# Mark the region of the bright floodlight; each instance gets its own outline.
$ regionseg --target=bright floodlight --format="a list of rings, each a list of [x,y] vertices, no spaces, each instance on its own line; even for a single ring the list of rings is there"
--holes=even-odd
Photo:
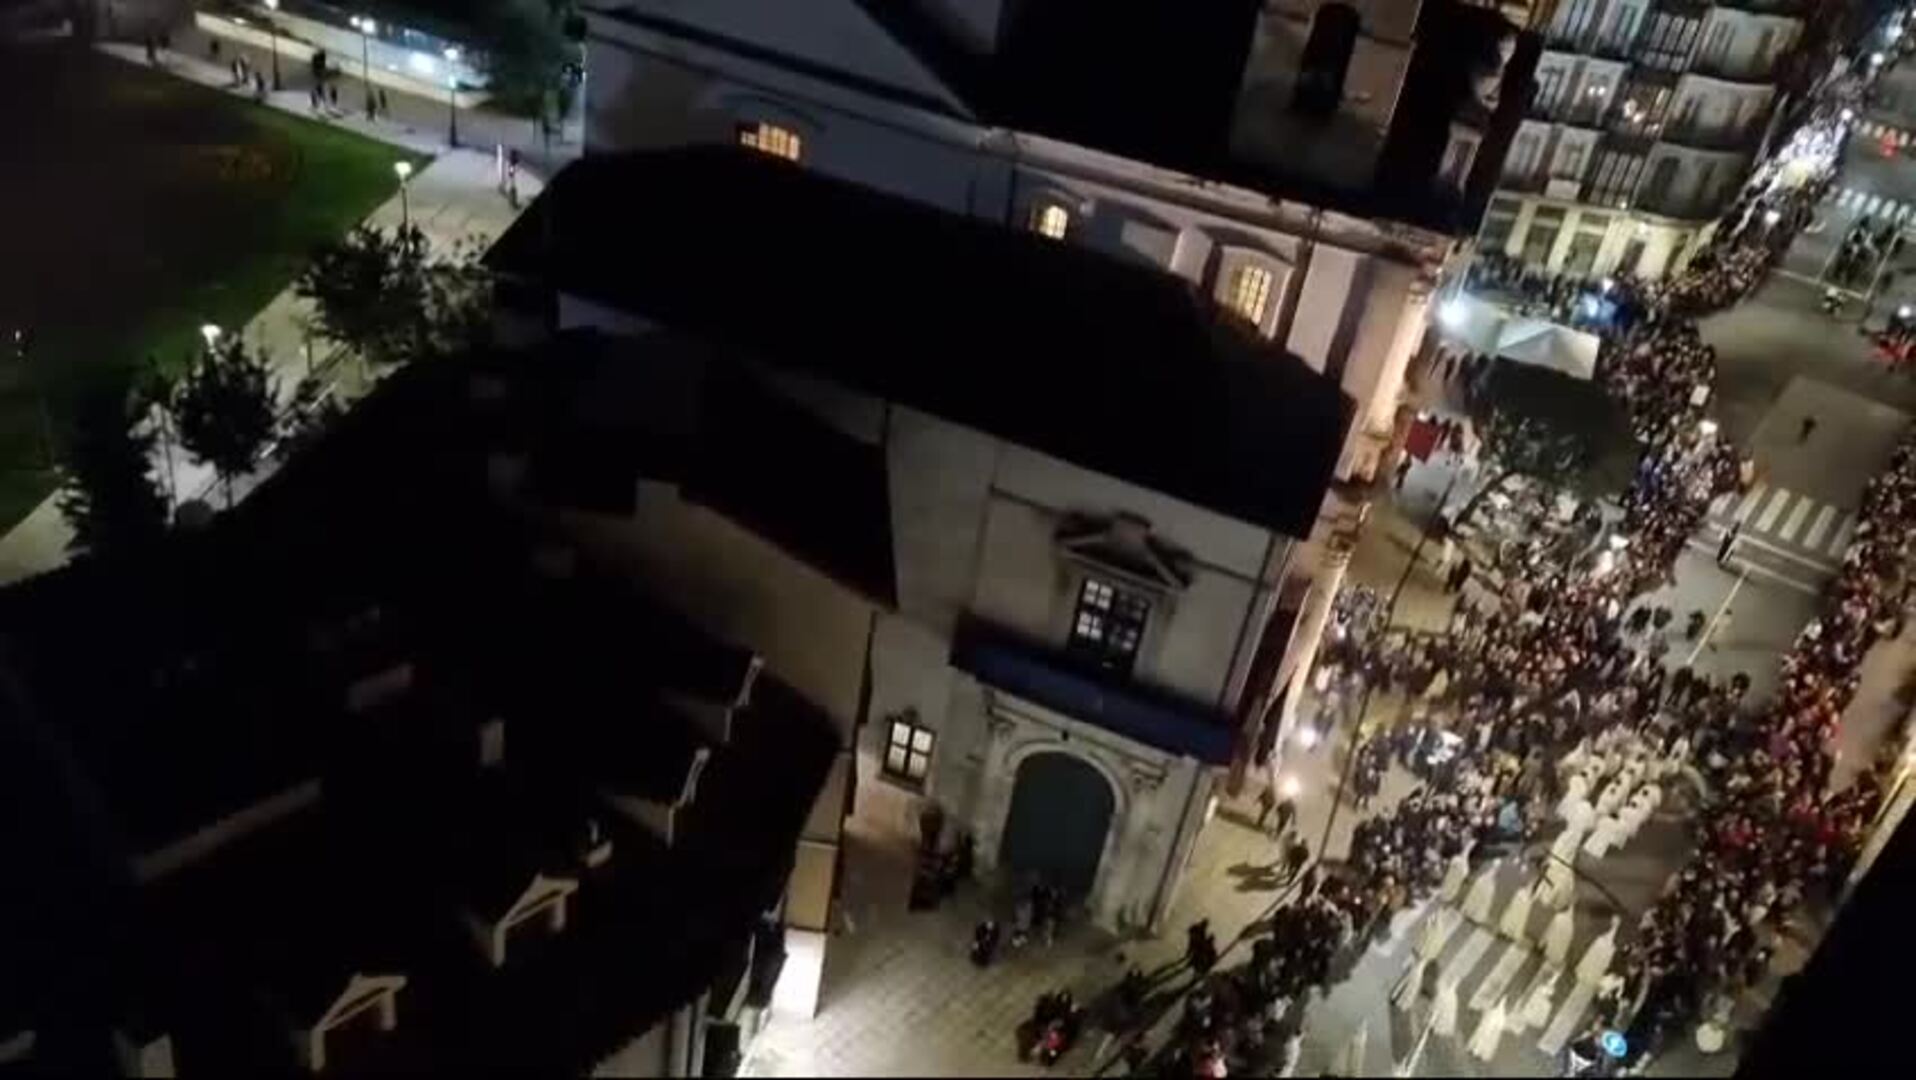
[[[410,162],[402,160],[394,163],[394,170],[402,183],[408,179],[413,171],[413,167]]]
[[[1319,736],[1315,727],[1308,724],[1299,729],[1296,737],[1299,745],[1306,750],[1313,748],[1319,740]]]
[[[1719,429],[1718,423],[1712,419],[1706,418],[1699,422],[1699,429],[1702,434],[1707,437],[1715,435]]]
[[[1300,794],[1302,787],[1301,783],[1295,776],[1285,776],[1280,780],[1279,787],[1280,794],[1286,799],[1294,799]]]
[[[1913,314],[1916,314],[1916,310],[1909,305],[1901,305],[1897,310],[1897,316],[1899,319],[1906,320],[1910,319]]]
[[[280,0],[265,0],[266,6],[271,10],[277,11],[280,5]]]
[[[1601,290],[1606,294],[1613,290],[1615,286],[1615,278],[1606,275],[1601,281]]]
[[[1459,298],[1453,297],[1443,302],[1439,310],[1439,320],[1447,328],[1456,328],[1464,322],[1467,314],[1466,304]]]
[[[1869,63],[1873,66],[1880,66],[1886,61],[1886,57],[1884,53],[1880,52],[1873,52],[1869,58]]]
[[[461,50],[456,46],[449,46],[443,50],[443,57],[450,63],[457,63],[461,56]]]
[[[201,326],[200,331],[209,348],[213,346],[222,333],[221,329],[217,324],[207,323]]]

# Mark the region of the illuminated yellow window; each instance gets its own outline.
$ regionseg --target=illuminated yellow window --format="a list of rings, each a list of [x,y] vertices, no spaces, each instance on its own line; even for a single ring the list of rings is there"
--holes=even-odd
[[[1235,270],[1231,280],[1227,302],[1230,309],[1255,325],[1262,326],[1269,301],[1272,284],[1272,276],[1269,270],[1257,265],[1242,265]]]
[[[800,160],[802,152],[802,139],[797,133],[779,126],[762,122],[740,125],[738,132],[739,141],[741,145],[792,161]]]
[[[1062,239],[1066,234],[1070,221],[1070,214],[1064,207],[1056,204],[1047,204],[1040,208],[1035,217],[1034,224],[1036,231],[1047,237],[1054,239]]]

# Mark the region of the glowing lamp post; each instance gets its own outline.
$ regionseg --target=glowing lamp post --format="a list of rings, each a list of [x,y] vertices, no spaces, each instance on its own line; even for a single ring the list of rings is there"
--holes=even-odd
[[[267,20],[271,44],[271,63],[272,87],[275,92],[283,89],[279,60],[279,53],[277,45],[277,22],[275,17],[280,6],[280,0],[265,0],[266,7],[273,13]]]
[[[456,97],[458,84],[456,66],[462,54],[457,46],[449,46],[442,52],[448,66],[447,77],[448,99],[448,146],[455,148],[459,145],[457,122],[457,110]]]
[[[413,172],[413,167],[410,162],[402,160],[394,163],[394,170],[399,180],[399,188],[402,211],[402,229],[409,228],[409,208],[408,195],[409,179]]]

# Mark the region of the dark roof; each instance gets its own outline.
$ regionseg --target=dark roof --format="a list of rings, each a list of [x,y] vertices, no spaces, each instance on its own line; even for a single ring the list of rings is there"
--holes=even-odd
[[[1030,234],[958,217],[730,147],[585,158],[566,168],[488,254],[499,270],[626,310],[772,365],[803,370],[892,402],[907,405],[1246,521],[1298,536],[1308,535],[1341,447],[1351,405],[1333,380],[1223,320],[1179,278]]]
[[[1475,227],[1459,199],[1438,193],[1431,183],[1439,162],[1420,150],[1411,162],[1393,152],[1362,187],[1326,181],[1302,169],[1249,161],[1231,151],[1231,137],[1241,85],[1258,29],[1263,0],[1125,0],[1045,0],[1041,3],[1008,3],[993,54],[982,56],[956,44],[923,3],[892,0],[850,0],[926,66],[983,123],[1047,136],[1198,176],[1362,216],[1391,218],[1455,234]],[[941,100],[670,18],[608,4],[599,9],[608,17],[793,70],[812,78],[944,114],[954,111]],[[1460,0],[1425,0],[1417,30],[1421,52],[1446,53],[1446,62],[1486,47],[1510,28],[1495,10],[1485,13]],[[1473,108],[1466,91],[1447,78],[1424,75],[1422,64],[1403,94],[1390,138],[1419,144],[1436,135],[1440,152],[1450,117]],[[1334,129],[1300,129],[1303,138],[1342,138]],[[1404,165],[1413,165],[1418,175],[1405,180]]]
[[[672,850],[595,803],[595,774],[549,748],[554,741],[613,745],[636,758],[683,747],[675,731],[653,741],[630,723],[670,688],[735,699],[753,659],[602,579],[551,584],[530,555],[549,540],[538,516],[496,504],[485,487],[487,452],[497,444],[542,452],[541,423],[568,389],[535,354],[453,360],[394,373],[325,436],[202,532],[176,534],[138,556],[88,558],[0,594],[0,822],[32,823],[27,836],[4,835],[10,865],[32,876],[31,896],[10,896],[0,952],[0,1021],[68,1022],[95,1037],[52,1041],[95,1049],[104,1030],[132,1015],[171,1035],[185,1071],[268,1072],[292,1066],[281,1012],[320,1009],[354,971],[406,974],[399,1031],[372,1046],[381,1069],[451,1071],[513,1067],[579,1074],[710,984],[785,888],[797,840],[839,747],[830,720],[763,673],[728,745],[717,749],[693,811]],[[539,869],[571,865],[588,815],[614,836],[613,868],[583,883],[566,932],[493,970],[480,959],[456,911],[511,902]],[[313,806],[143,887],[131,883],[127,858],[316,771],[325,793]],[[340,714],[340,652],[377,670],[382,649],[418,667],[413,687],[369,717]],[[474,373],[517,375],[518,404],[495,416],[469,394]],[[495,715],[508,722],[504,770],[478,771],[475,730]],[[568,677],[608,694],[539,693]],[[575,647],[621,630],[628,650]],[[311,650],[317,637],[343,642],[334,652]]]

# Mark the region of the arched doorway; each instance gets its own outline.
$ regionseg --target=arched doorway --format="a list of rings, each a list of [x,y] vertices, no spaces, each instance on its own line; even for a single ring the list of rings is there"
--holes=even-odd
[[[1024,759],[1018,770],[1000,849],[1000,863],[1019,877],[1038,876],[1076,900],[1091,893],[1116,805],[1110,783],[1093,766],[1072,755],[1060,752],[1041,752]]]

